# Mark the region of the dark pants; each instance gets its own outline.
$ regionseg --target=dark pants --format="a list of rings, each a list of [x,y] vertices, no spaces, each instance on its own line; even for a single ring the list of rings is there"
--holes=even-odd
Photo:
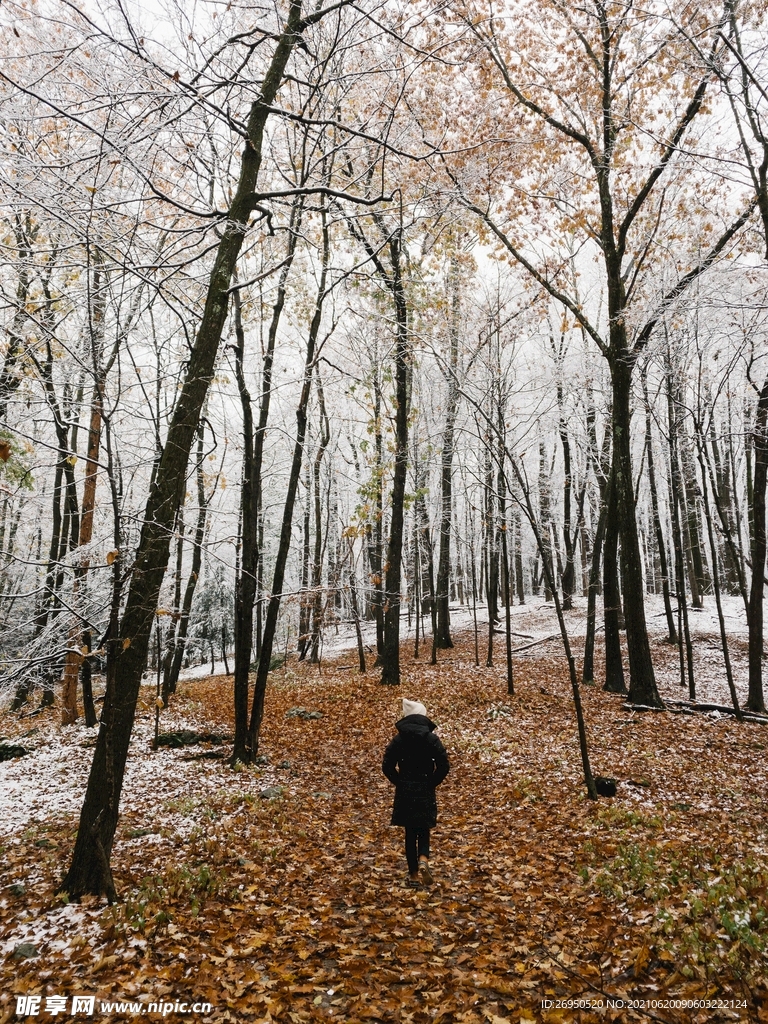
[[[409,873],[412,875],[418,874],[419,857],[424,857],[429,858],[430,848],[430,830],[427,828],[411,828],[405,827],[405,849]]]

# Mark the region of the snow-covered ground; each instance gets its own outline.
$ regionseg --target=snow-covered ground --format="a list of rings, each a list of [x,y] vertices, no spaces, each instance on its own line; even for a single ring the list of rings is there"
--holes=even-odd
[[[8,717],[3,731],[13,734],[13,741],[34,749],[34,755],[0,763],[0,841],[20,845],[24,829],[57,818],[75,819],[83,799],[96,731],[81,725],[65,730],[34,717],[20,721]],[[698,701],[730,705],[714,599],[708,598],[704,610],[688,612],[693,636]],[[511,613],[515,658],[560,658],[562,649],[554,606],[534,597],[525,606],[513,605]],[[665,698],[687,698],[687,690],[680,688],[678,650],[664,643],[666,624],[661,598],[649,597],[646,608],[659,687]],[[160,774],[172,780],[178,752],[162,748],[148,757],[129,757],[121,814],[130,814],[133,800],[142,802]],[[743,605],[738,598],[723,598],[734,677],[740,702],[745,703],[747,690],[747,629]],[[207,761],[190,762],[179,785],[169,793],[164,782],[164,799],[180,798],[192,792],[201,793],[220,784]],[[354,652],[357,643],[353,622],[328,626],[322,648],[323,659],[335,659]],[[132,741],[133,750],[148,749],[154,731],[150,710],[154,699],[154,680],[148,678]],[[162,730],[215,728],[201,707],[199,715],[174,715],[173,710],[163,715]],[[586,601],[578,600],[574,610],[565,614],[577,661],[586,627]],[[475,620],[471,607],[451,606],[452,631],[456,637],[471,637]],[[484,666],[488,627],[485,608],[478,605],[477,614],[481,662]],[[375,625],[367,622],[363,626],[364,642],[369,653],[375,644]],[[403,642],[414,642],[415,620],[402,619]],[[210,663],[184,672],[187,679],[209,675]],[[503,658],[503,635],[495,634],[496,662]],[[180,834],[188,827],[188,819],[180,814],[176,823]],[[429,619],[425,616],[426,635],[423,653],[429,651]],[[262,785],[272,784],[265,770]],[[440,658],[452,657],[450,652],[440,652]],[[218,673],[224,673],[224,663],[216,666]],[[156,842],[151,835],[140,842]]]
[[[725,673],[716,603],[710,595],[701,610],[688,609],[696,666],[697,697],[702,702],[731,704]],[[553,604],[538,597],[529,597],[525,605],[513,605],[510,610],[515,657],[536,657],[551,651],[543,642],[551,637],[552,653],[562,649],[558,622]],[[668,697],[680,697],[679,669],[673,670],[670,678],[669,665],[678,658],[677,650],[662,643],[668,632],[662,596],[646,596],[646,618],[648,630],[654,644],[654,657],[658,663],[660,689]],[[748,635],[744,605],[739,597],[723,596],[722,602],[734,678],[740,701],[746,701],[747,685],[746,646]],[[354,622],[344,621],[327,625],[321,646],[321,659],[334,659],[356,650],[357,641]],[[565,613],[567,627],[578,662],[580,655],[580,643],[586,635],[586,599],[576,598],[573,610]],[[471,606],[452,604],[450,608],[452,634],[460,636],[472,635],[475,627],[475,615]],[[484,605],[478,605],[476,611],[478,633],[483,664],[488,632],[487,612]],[[415,617],[404,614],[401,620],[401,640],[405,643],[414,643],[416,626]],[[375,649],[376,632],[374,622],[363,622],[360,626],[367,655]],[[182,678],[201,678],[210,674],[210,662],[184,671]],[[419,633],[427,651],[431,642],[430,616],[423,616]],[[598,629],[602,626],[601,603],[598,599],[597,618]],[[216,662],[215,674],[224,674],[224,662]],[[497,630],[503,631],[504,615],[502,610]],[[501,643],[501,634],[497,633],[496,643]],[[597,651],[601,643],[598,632]]]

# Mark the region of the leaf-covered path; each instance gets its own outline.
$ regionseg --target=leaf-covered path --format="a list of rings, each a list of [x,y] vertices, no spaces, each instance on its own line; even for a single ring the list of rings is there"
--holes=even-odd
[[[3,838],[2,933],[5,981],[0,1020],[13,1019],[16,994],[96,993],[98,1000],[206,1000],[214,1006],[209,1020],[479,1022],[638,1020],[682,1021],[767,1020],[766,961],[768,852],[763,764],[768,728],[697,716],[628,713],[620,699],[590,688],[584,693],[594,771],[619,779],[618,797],[595,804],[585,799],[566,675],[556,642],[517,660],[516,696],[507,698],[501,669],[475,668],[468,643],[443,653],[438,667],[406,659],[404,684],[396,692],[356,673],[351,655],[318,669],[293,663],[272,675],[262,747],[270,762],[257,769],[232,773],[214,746],[150,752],[150,712],[138,728],[113,862],[122,904],[110,908],[93,899],[77,907],[59,905],[52,893],[70,852],[77,817],[72,809]],[[400,830],[388,826],[392,794],[379,763],[404,695],[425,702],[453,762],[451,774],[439,791],[440,823],[433,836],[433,887],[407,890]],[[189,726],[231,732],[230,681],[218,678],[185,683],[163,728]],[[24,940],[35,946],[36,958],[13,957]],[[634,1010],[619,1000],[646,1001]]]

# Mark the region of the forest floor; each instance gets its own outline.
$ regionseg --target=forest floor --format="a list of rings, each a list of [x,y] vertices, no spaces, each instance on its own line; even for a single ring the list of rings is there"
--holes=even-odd
[[[498,637],[495,668],[475,667],[472,637],[464,633],[435,667],[403,647],[403,683],[397,691],[380,687],[376,670],[360,676],[352,651],[316,667],[289,662],[271,675],[261,746],[268,763],[236,772],[226,765],[227,743],[152,750],[154,692],[148,685],[134,735],[112,862],[121,902],[111,907],[95,898],[68,905],[54,894],[70,856],[95,734],[83,727],[59,729],[55,708],[31,719],[3,716],[5,738],[34,748],[28,756],[0,764],[0,1024],[15,1017],[17,996],[41,996],[38,1020],[69,1019],[46,1011],[47,997],[95,994],[95,1018],[146,1016],[148,1003],[165,1002],[168,1019],[258,1022],[370,1021],[457,1024],[625,1021],[768,1021],[768,830],[765,761],[768,727],[715,715],[632,712],[616,697],[589,686],[582,690],[594,773],[618,779],[617,797],[591,802],[585,795],[566,665],[558,641],[539,644],[515,657],[515,696],[507,696],[502,637]],[[380,770],[381,755],[399,715],[401,696],[424,701],[451,758],[452,772],[439,791],[440,821],[433,835],[433,886],[406,889],[401,830],[388,826],[393,791]],[[231,680],[212,677],[185,680],[160,725],[163,732],[185,728],[231,736]],[[676,697],[677,652],[657,636],[652,643],[661,690]],[[718,640],[704,631],[696,641],[696,663],[703,666]],[[206,1013],[168,1011],[181,1002],[212,1004]],[[120,1000],[145,1004],[119,1009],[103,1006]]]

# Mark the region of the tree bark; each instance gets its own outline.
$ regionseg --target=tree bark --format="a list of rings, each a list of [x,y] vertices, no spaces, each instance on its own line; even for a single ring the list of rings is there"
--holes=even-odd
[[[748,625],[749,629],[749,686],[747,707],[750,711],[765,712],[762,678],[763,636],[763,601],[766,559],[766,488],[768,480],[768,375],[759,394],[751,436],[751,441],[754,452],[754,468],[751,517],[752,526],[751,541],[752,575],[749,597]]]
[[[606,496],[606,510],[605,535],[603,545],[603,568],[604,635],[605,651],[605,680],[603,689],[609,693],[627,693],[624,673],[620,634],[620,598],[618,564],[618,545],[620,532],[617,488],[615,474],[615,466],[612,466]]]
[[[517,507],[513,507],[512,518],[514,546],[515,576],[516,580],[518,604],[525,605],[525,584],[523,570],[522,547],[522,526],[520,513]]]
[[[564,466],[563,497],[563,535],[565,551],[565,563],[561,577],[562,597],[562,604],[563,610],[571,610],[573,606],[573,595],[575,588],[574,539],[571,533],[571,518],[572,474],[570,440],[564,412],[564,404],[562,383],[558,382],[559,431],[563,453]]]
[[[389,248],[392,272],[389,286],[394,300],[396,316],[395,379],[396,421],[395,428],[395,463],[392,488],[390,530],[387,549],[387,560],[385,580],[384,651],[381,682],[386,685],[400,685],[400,591],[408,447],[408,423],[409,413],[408,390],[409,331],[407,306],[401,267],[401,238],[394,234],[390,239]]]

